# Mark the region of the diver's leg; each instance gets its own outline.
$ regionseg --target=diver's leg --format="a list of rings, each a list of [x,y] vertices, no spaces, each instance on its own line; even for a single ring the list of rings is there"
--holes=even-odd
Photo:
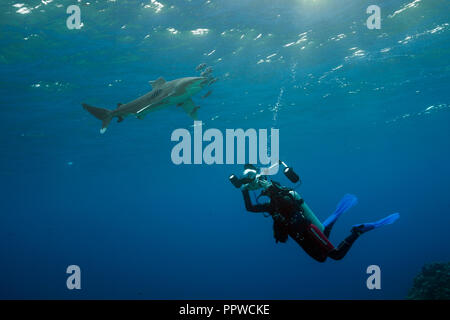
[[[324,235],[328,238],[330,234],[332,228],[335,222],[331,223],[325,226],[324,231],[323,230]]]
[[[337,206],[335,211],[323,222],[324,230],[323,234],[327,237],[328,237],[334,224],[337,220],[341,214],[342,214],[348,210],[352,207],[357,204],[357,200],[356,196],[350,194],[346,194],[340,201]]]
[[[351,234],[351,235],[344,239],[338,246],[338,247],[331,251],[328,255],[331,258],[335,260],[339,260],[343,258],[347,253],[355,241],[357,240],[361,233],[360,233],[356,230],[352,229]]]
[[[329,237],[331,232],[331,228],[333,228],[334,223],[332,224],[330,224],[326,226],[323,230],[323,234],[328,238]]]
[[[374,229],[387,225],[391,224],[398,220],[400,216],[397,212],[375,222],[365,223],[353,226],[351,230],[351,235],[341,242],[338,247],[331,251],[328,256],[335,260],[339,260],[343,258],[347,253],[353,244],[358,238],[362,234]]]

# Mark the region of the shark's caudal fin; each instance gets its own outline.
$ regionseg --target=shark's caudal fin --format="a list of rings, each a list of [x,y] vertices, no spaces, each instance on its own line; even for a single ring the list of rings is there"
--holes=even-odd
[[[83,103],[82,105],[85,110],[86,110],[98,119],[103,121],[102,122],[102,128],[100,129],[100,133],[103,134],[106,130],[109,124],[112,119],[112,111],[111,111],[107,109],[90,106],[86,104]]]

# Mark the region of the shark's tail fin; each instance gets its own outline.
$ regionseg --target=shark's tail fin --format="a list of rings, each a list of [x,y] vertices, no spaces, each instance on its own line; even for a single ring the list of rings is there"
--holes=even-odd
[[[102,127],[100,131],[103,134],[106,130],[109,124],[112,119],[112,111],[107,109],[95,107],[88,105],[83,103],[82,105],[85,110],[86,110],[98,119],[103,121],[102,122]]]

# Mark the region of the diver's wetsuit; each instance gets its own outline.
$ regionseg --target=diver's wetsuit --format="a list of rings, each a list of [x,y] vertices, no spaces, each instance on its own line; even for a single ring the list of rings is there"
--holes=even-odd
[[[273,217],[274,223],[274,236],[277,242],[286,242],[290,234],[305,250],[309,254],[318,261],[323,262],[326,258],[319,260],[312,254],[309,252],[314,252],[315,248],[305,247],[301,242],[297,241],[309,224],[309,221],[303,216],[301,206],[301,201],[276,196],[270,197],[271,201],[263,204],[252,204],[248,190],[242,190],[246,209],[251,212],[267,212]],[[359,232],[352,231],[351,235],[344,240],[336,247],[328,252],[327,256],[335,260],[340,260],[345,256],[353,244],[359,236]],[[328,238],[331,231],[332,223],[324,230],[323,234]],[[294,238],[293,233],[297,236]]]

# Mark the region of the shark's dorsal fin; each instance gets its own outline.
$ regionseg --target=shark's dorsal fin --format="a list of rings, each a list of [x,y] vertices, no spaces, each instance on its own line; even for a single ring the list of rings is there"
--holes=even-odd
[[[154,89],[161,86],[166,82],[164,78],[163,77],[159,77],[158,79],[151,81],[149,81],[149,83]]]

